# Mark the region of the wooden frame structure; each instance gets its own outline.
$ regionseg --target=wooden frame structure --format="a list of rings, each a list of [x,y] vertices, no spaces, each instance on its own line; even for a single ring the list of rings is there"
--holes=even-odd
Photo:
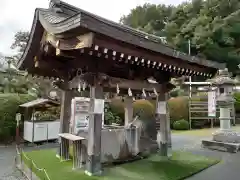
[[[26,48],[21,59],[18,64],[19,70],[26,70],[31,74],[37,76],[52,77],[56,79],[56,83],[63,91],[61,115],[61,133],[65,133],[69,132],[70,106],[72,95],[72,89],[77,88],[83,81],[90,88],[91,108],[91,114],[89,125],[88,148],[88,159],[86,168],[87,174],[92,175],[101,173],[100,151],[101,147],[101,132],[102,116],[101,112],[95,112],[94,105],[96,99],[103,99],[103,91],[112,91],[118,93],[124,93],[130,96],[134,96],[134,93],[142,93],[146,91],[154,93],[158,96],[159,105],[164,106],[158,108],[156,119],[162,123],[161,132],[162,139],[161,144],[162,155],[167,156],[167,150],[169,146],[170,130],[170,125],[167,123],[168,117],[166,110],[167,93],[174,87],[170,82],[171,77],[190,76],[198,75],[208,78],[212,77],[218,69],[225,68],[224,64],[189,56],[185,54],[170,48],[160,42],[161,40],[156,37],[120,24],[113,22],[58,0],[52,0],[48,9],[36,9],[29,40]],[[149,83],[148,78],[155,79],[156,83]]]
[[[205,120],[211,121],[211,128],[213,128],[216,121],[220,121],[219,118],[219,113],[220,111],[218,103],[217,102],[216,109],[216,116],[214,117],[209,117],[208,115],[204,116],[201,115],[204,114],[208,114],[208,99],[199,101],[200,100],[195,100],[199,98],[199,96],[196,96],[193,92],[189,92],[189,99],[188,103],[189,109],[189,121],[190,129],[192,129],[192,122],[196,120],[202,120],[202,123],[198,123],[200,124],[197,126],[202,127],[203,125]],[[216,89],[217,88],[212,86],[212,82],[185,82],[184,85],[187,86],[192,86],[196,93],[202,92],[207,94],[212,88]],[[236,123],[235,111],[234,102],[231,107],[231,121],[234,126]],[[202,90],[199,90],[199,88],[202,88]],[[191,93],[191,97],[190,95]]]
[[[61,147],[60,158],[63,160],[61,161],[65,161],[69,160],[70,156],[69,151],[67,149],[69,145],[70,142],[72,142],[73,152],[73,169],[77,169],[82,167],[83,163],[82,159],[83,157],[83,149],[81,145],[82,145],[82,141],[86,139],[85,138],[66,133],[62,133],[64,134],[59,134],[59,135],[61,139],[61,143],[60,145]]]

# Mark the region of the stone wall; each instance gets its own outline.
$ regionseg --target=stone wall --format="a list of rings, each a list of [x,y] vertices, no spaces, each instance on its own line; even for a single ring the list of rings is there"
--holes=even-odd
[[[102,129],[101,148],[102,149],[101,154],[101,159],[102,163],[108,163],[117,161],[122,160],[122,161],[130,159],[134,157],[139,154],[140,150],[140,130],[137,128],[112,127],[111,127],[106,127],[108,128]],[[87,139],[87,134],[88,134],[87,130],[81,130],[83,131],[79,131],[78,135]],[[87,140],[83,143],[84,145],[84,152],[85,156],[84,158],[86,161],[87,153]]]

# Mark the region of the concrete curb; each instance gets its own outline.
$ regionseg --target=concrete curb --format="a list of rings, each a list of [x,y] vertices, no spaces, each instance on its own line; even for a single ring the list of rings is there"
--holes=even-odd
[[[41,179],[37,177],[34,172],[31,172],[31,171],[25,163],[24,162],[20,165],[16,165],[17,169],[22,172],[23,175],[26,179],[31,180],[39,180]],[[24,168],[22,168],[23,165]],[[31,177],[33,178],[30,178]]]

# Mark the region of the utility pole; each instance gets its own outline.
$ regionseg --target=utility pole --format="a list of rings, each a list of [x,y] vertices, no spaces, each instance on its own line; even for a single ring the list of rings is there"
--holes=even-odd
[[[189,84],[190,82],[189,91],[189,95],[191,99],[192,96],[192,88],[191,84],[192,80],[191,76],[189,76]],[[188,53],[190,57],[191,55],[191,42],[192,41],[188,40]]]
[[[189,128],[191,131],[191,112],[190,108],[192,107],[190,107],[191,103],[192,92],[192,88],[191,84],[192,80],[191,76],[189,76]],[[189,38],[188,43],[188,53],[190,57],[191,55],[191,42]]]

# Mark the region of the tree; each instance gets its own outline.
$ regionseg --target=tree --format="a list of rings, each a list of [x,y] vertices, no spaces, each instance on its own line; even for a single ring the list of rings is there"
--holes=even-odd
[[[122,23],[149,33],[152,33],[159,36],[165,36],[167,41],[168,45],[181,51],[188,53],[188,41],[191,40],[191,51],[192,55],[198,56],[220,62],[226,63],[230,71],[234,73],[237,69],[237,66],[240,62],[240,9],[240,0],[191,0],[193,1],[183,3],[177,6],[153,5],[149,4],[137,7],[131,11],[129,15],[124,16],[121,20]],[[154,26],[152,22],[157,22],[158,26]]]
[[[149,4],[145,4],[142,6],[138,6],[134,9],[132,9],[130,14],[122,17],[120,21],[120,22],[124,24],[143,31],[160,36],[163,36],[164,34],[163,30],[166,22],[168,21],[168,17],[169,17],[172,11],[172,6],[160,5]]]
[[[15,65],[17,62],[21,57],[26,47],[29,37],[29,32],[25,32],[21,31],[15,34],[13,43],[10,48],[17,50],[17,54],[16,54],[11,57],[3,57],[4,61],[8,64],[8,66],[5,70],[5,72],[0,75],[0,81],[2,82],[1,86],[0,91],[7,93],[29,93],[34,94],[40,97],[46,96],[49,90],[53,88],[52,81],[48,79],[41,78],[37,78],[27,75],[27,73],[11,68],[11,64]]]
[[[21,58],[21,56],[25,49],[29,38],[29,32],[27,31],[20,31],[16,33],[14,37],[14,40],[11,46],[11,49],[14,49],[18,51],[19,52],[15,55],[13,57],[15,61],[15,62]]]

